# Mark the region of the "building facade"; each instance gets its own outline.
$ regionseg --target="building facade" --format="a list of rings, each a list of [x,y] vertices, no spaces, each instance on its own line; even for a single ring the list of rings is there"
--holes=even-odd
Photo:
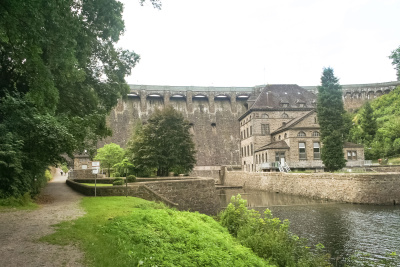
[[[306,169],[323,170],[324,166],[321,159],[321,154],[320,127],[318,123],[316,111],[316,96],[308,91],[296,85],[267,85],[260,91],[259,95],[253,97],[248,100],[248,110],[239,118],[240,132],[240,150],[242,169],[250,172],[273,171],[288,171],[291,169]],[[348,166],[362,166],[364,163],[364,153],[363,146],[350,143],[344,143],[344,154],[347,160]]]

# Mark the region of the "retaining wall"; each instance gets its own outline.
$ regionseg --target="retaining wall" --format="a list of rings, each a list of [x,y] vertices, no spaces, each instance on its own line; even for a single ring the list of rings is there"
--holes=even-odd
[[[224,169],[224,178],[223,176],[224,185],[231,186],[242,186],[245,188],[290,194],[316,198],[327,199],[342,202],[370,204],[374,204],[391,205],[400,203],[400,173],[369,173],[365,174],[353,173],[262,173],[236,172],[230,172]]]
[[[151,201],[156,201],[163,202],[169,206],[182,210],[198,211],[198,212],[210,215],[215,215],[219,210],[219,206],[216,192],[214,179],[210,178],[190,178],[186,179],[166,180],[130,183],[127,188],[125,185],[121,186],[99,187],[96,188],[96,195],[99,196],[126,196],[125,195],[142,198]],[[68,179],[67,184],[76,191],[77,191],[87,196],[95,196],[95,190],[94,186],[89,186],[81,184],[82,182],[89,183],[94,182],[93,179],[78,179],[76,180]]]

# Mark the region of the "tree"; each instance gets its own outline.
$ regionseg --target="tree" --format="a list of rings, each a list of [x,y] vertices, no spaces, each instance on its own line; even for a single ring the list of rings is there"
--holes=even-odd
[[[121,162],[124,156],[125,152],[123,148],[122,148],[118,145],[114,143],[110,143],[105,145],[97,150],[97,154],[94,159],[100,161],[101,166],[107,168],[108,177],[109,175],[110,177],[110,168],[116,164]]]
[[[396,50],[392,51],[391,56],[390,54],[389,58],[392,59],[392,65],[394,65],[396,70],[397,80],[400,81],[400,45]]]
[[[123,174],[127,175],[128,174],[133,173],[133,171],[135,167],[129,160],[128,158],[124,158],[121,162],[117,163],[114,166],[113,164],[113,169],[120,173],[121,175]]]
[[[373,110],[370,103],[366,102],[360,114],[359,122],[361,130],[362,130],[363,134],[363,139],[368,142],[372,141],[376,133],[377,127],[376,121],[373,115]]]
[[[188,121],[184,120],[183,115],[170,106],[162,110],[156,110],[150,117],[147,124],[142,127],[137,128],[128,147],[128,154],[133,160],[134,165],[138,168],[157,168],[157,175],[162,176],[166,176],[171,169],[179,169],[187,173],[193,169],[195,162],[195,146],[193,141],[189,132],[190,126]]]
[[[328,171],[334,171],[343,168],[346,163],[343,152],[343,127],[344,129],[343,114],[345,113],[343,104],[341,88],[337,78],[334,75],[332,68],[324,68],[321,80],[321,86],[318,86],[317,111],[318,120],[320,125],[321,139],[323,145],[321,151],[321,158]]]
[[[8,134],[0,139],[0,198],[12,195],[21,195],[35,187],[36,180],[43,175],[47,166],[62,161],[60,155],[66,153],[70,155],[83,150],[95,151],[95,145],[99,139],[109,136],[111,132],[106,125],[106,117],[121,96],[125,96],[129,89],[124,79],[139,60],[138,55],[130,51],[116,48],[115,44],[124,30],[122,15],[123,6],[118,0],[86,0],[82,1],[68,0],[63,1],[43,0],[32,1],[18,0],[1,0],[0,8],[0,130]]]

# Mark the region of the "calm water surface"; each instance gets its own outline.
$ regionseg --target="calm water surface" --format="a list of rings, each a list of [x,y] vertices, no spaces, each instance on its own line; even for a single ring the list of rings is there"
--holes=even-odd
[[[257,209],[261,214],[267,207],[271,210],[274,216],[282,220],[289,219],[291,232],[308,239],[311,245],[322,243],[326,248],[328,253],[332,254],[332,262],[337,263],[341,266],[345,258],[357,251],[370,253],[372,258],[383,258],[387,252],[400,252],[400,206],[383,206],[348,204],[344,204],[333,202],[329,202],[307,198],[269,192],[241,189],[223,189],[218,190],[221,208],[226,207],[233,195],[241,194],[243,198],[247,200],[249,208]]]

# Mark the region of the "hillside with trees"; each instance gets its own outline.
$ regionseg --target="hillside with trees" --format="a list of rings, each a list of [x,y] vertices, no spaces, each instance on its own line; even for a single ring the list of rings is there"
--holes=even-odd
[[[365,148],[365,153],[366,159],[372,159],[385,158],[400,155],[400,87],[397,87],[395,90],[372,101],[367,103],[354,115],[353,122],[353,127],[350,131],[349,137],[352,142],[364,144]]]

